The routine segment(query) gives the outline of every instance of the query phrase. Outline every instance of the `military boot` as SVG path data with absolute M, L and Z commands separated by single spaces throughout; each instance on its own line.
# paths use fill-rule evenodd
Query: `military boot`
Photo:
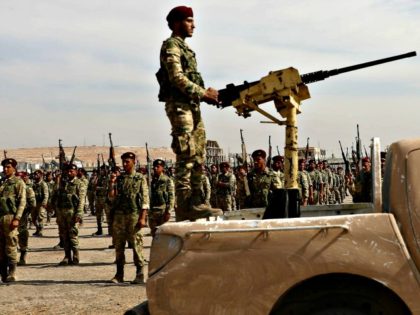
M 193 221 L 198 219 L 205 218 L 221 216 L 223 215 L 223 213 L 222 209 L 217 208 L 213 208 L 209 205 L 205 204 L 202 204 L 198 205 L 191 205 L 191 207 L 188 215 L 189 219 Z
M 21 250 L 20 254 L 20 258 L 18 263 L 16 264 L 21 265 L 26 265 L 26 259 L 27 251 L 25 250 Z
M 71 264 L 76 265 L 80 264 L 79 263 L 79 249 L 74 247 L 72 249 L 73 254 L 73 258 Z
M 16 270 L 17 266 L 16 263 L 11 263 L 13 264 L 9 264 L 9 274 L 6 279 L 6 282 L 15 282 L 17 279 L 16 274 Z
M 40 237 L 43 237 L 43 229 L 44 227 L 41 223 L 38 227 L 38 235 L 36 236 Z
M 60 261 L 59 265 L 61 266 L 65 266 L 70 264 L 72 263 L 71 258 L 71 250 L 65 250 L 65 256 L 62 261 Z
M 117 271 L 115 275 L 111 280 L 111 282 L 116 283 L 123 283 L 124 281 L 124 264 L 118 263 L 117 264 Z
M 64 247 L 64 243 L 61 237 L 60 238 L 59 243 L 52 248 L 55 249 L 59 249 Z
M 97 218 L 97 226 L 98 228 L 96 232 L 91 235 L 94 236 L 103 235 L 102 224 L 101 219 L 99 218 Z
M 141 266 L 136 266 L 136 276 L 134 280 L 130 282 L 132 283 L 130 284 L 145 284 L 144 280 L 143 267 Z
M 6 282 L 6 280 L 8 275 L 7 264 L 3 262 L 0 264 L 0 268 L 1 280 L 2 282 Z
M 202 218 L 208 218 L 212 216 L 216 217 L 217 216 L 221 216 L 223 215 L 223 211 L 221 209 L 217 208 L 213 208 L 209 205 L 204 203 L 202 203 L 201 198 L 198 197 L 202 195 L 200 190 L 195 190 L 195 189 L 192 191 L 192 195 L 190 201 L 190 206 L 189 210 L 188 215 L 189 220 L 194 220 Z

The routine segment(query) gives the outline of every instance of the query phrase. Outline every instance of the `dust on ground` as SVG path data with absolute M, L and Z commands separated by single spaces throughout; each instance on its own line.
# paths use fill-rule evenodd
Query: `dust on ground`
M 144 285 L 133 285 L 129 282 L 135 278 L 135 269 L 132 258 L 132 250 L 126 248 L 125 284 L 114 284 L 110 282 L 116 271 L 115 261 L 115 250 L 107 248 L 111 243 L 111 237 L 107 235 L 101 236 L 91 236 L 96 230 L 96 217 L 86 214 L 82 225 L 79 231 L 80 253 L 80 264 L 76 266 L 57 266 L 64 256 L 63 249 L 56 250 L 52 248 L 58 244 L 58 232 L 54 217 L 45 229 L 42 237 L 32 237 L 34 229 L 30 229 L 29 248 L 26 266 L 18 266 L 17 273 L 18 280 L 14 283 L 0 284 L 0 314 L 120 314 L 146 300 L 146 291 Z M 149 230 L 145 228 L 144 247 L 145 256 L 148 260 L 151 241 Z M 104 235 L 108 228 L 104 223 Z

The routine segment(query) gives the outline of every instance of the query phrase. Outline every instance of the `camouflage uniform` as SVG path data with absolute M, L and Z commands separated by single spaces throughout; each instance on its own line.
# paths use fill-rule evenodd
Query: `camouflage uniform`
M 302 171 L 298 171 L 298 181 L 299 195 L 301 202 L 301 204 L 306 200 L 309 198 L 309 190 L 311 185 L 310 180 L 308 173 L 304 170 Z
M 149 217 L 149 226 L 151 230 L 153 237 L 158 226 L 162 224 L 164 220 L 164 215 L 166 211 L 168 213 L 174 209 L 175 197 L 173 180 L 169 176 L 162 174 L 158 177 L 153 177 L 151 184 L 151 195 Z
M 145 176 L 134 171 L 129 174 L 125 174 L 118 176 L 115 191 L 115 197 L 111 199 L 112 204 L 111 211 L 112 231 L 113 243 L 115 246 L 117 270 L 120 268 L 124 269 L 125 259 L 125 255 L 124 251 L 126 242 L 132 245 L 133 251 L 133 260 L 138 270 L 144 266 L 145 262 L 143 254 L 143 236 L 138 224 L 140 212 L 144 209 L 149 210 L 149 198 L 148 185 Z
M 93 175 L 92 175 L 89 180 L 88 182 L 87 191 L 87 195 L 90 211 L 92 215 L 95 215 L 95 183 L 97 179 L 97 177 Z
M 102 223 L 104 219 L 105 214 L 108 225 L 108 234 L 112 236 L 112 226 L 109 221 L 109 205 L 107 204 L 108 196 L 107 197 L 108 191 L 108 181 L 109 183 L 108 177 L 104 174 L 99 174 L 95 187 L 95 212 L 97 223 L 98 228 L 97 235 L 102 235 Z
M 313 170 L 308 172 L 308 174 L 311 180 L 313 187 L 313 201 L 311 204 L 315 205 L 320 204 L 320 191 L 322 187 L 323 183 L 323 177 L 319 170 L 315 169 Z
M 52 200 L 53 195 L 54 191 L 55 184 L 54 180 L 49 180 L 51 181 L 45 181 L 46 185 L 47 183 L 48 191 L 48 197 L 49 195 L 47 206 L 47 222 L 49 223 L 51 219 L 51 218 L 54 214 L 55 211 L 54 208 Z
M 205 93 L 204 83 L 200 74 L 197 70 L 197 65 L 195 54 L 188 46 L 182 38 L 173 36 L 163 42 L 160 55 L 160 61 L 161 67 L 158 73 L 162 73 L 163 80 L 160 80 L 161 88 L 159 96 L 160 101 L 166 102 L 165 109 L 172 127 L 172 142 L 171 146 L 176 156 L 176 164 L 175 185 L 177 201 L 177 216 L 184 218 L 189 218 L 188 210 L 190 206 L 190 197 L 195 194 L 199 194 L 199 191 L 194 191 L 194 187 L 199 187 L 201 178 L 193 173 L 197 172 L 202 173 L 202 169 L 198 170 L 193 166 L 201 165 L 205 162 L 206 154 L 206 137 L 204 125 L 201 117 L 200 104 L 200 100 Z
M 225 173 L 227 174 L 220 173 L 218 176 L 216 192 L 217 196 L 218 207 L 224 211 L 231 211 L 235 209 L 233 201 L 236 185 L 236 177 L 230 172 Z
M 63 240 L 65 255 L 62 264 L 71 263 L 78 263 L 78 250 L 79 244 L 78 237 L 79 227 L 80 223 L 75 222 L 77 217 L 80 221 L 83 217 L 85 200 L 87 191 L 85 183 L 76 177 L 71 180 L 64 180 L 63 187 L 58 188 L 57 197 L 57 222 L 59 226 L 60 239 Z M 72 260 L 71 253 L 73 250 L 73 258 Z
M 210 203 L 212 207 L 216 207 L 217 205 L 217 193 L 216 195 L 217 187 L 217 182 L 218 174 L 216 173 L 211 173 L 209 178 L 209 182 L 211 187 Z
M 26 186 L 22 179 L 21 179 L 13 175 L 3 181 L 0 187 L 0 269 L 2 281 L 8 281 L 8 272 L 12 273 L 16 270 L 17 260 L 18 228 L 11 230 L 11 224 L 14 219 L 21 219 L 23 213 L 26 205 Z
M 251 206 L 254 207 L 266 207 L 269 202 L 269 197 L 273 189 L 279 189 L 284 188 L 278 176 L 270 169 L 267 167 L 260 173 L 258 173 L 253 170 L 247 175 L 250 192 Z
M 34 182 L 32 186 L 36 199 L 36 207 L 31 208 L 31 217 L 34 224 L 36 228 L 34 235 L 38 236 L 42 236 L 43 227 L 47 216 L 47 209 L 49 197 L 49 191 L 48 186 L 45 181 L 41 179 L 38 183 Z
M 26 264 L 26 255 L 28 247 L 29 232 L 28 229 L 28 222 L 29 216 L 32 211 L 32 209 L 36 207 L 36 198 L 35 193 L 32 187 L 32 183 L 29 181 L 25 183 L 26 185 L 26 206 L 21 218 L 19 222 L 18 231 L 18 241 L 19 247 L 21 254 L 20 259 L 18 265 L 22 265 Z
M 250 191 L 248 183 L 248 180 L 246 176 L 242 176 L 238 175 L 236 178 L 236 200 L 237 208 L 238 210 L 243 209 L 247 206 L 247 203 L 250 195 Z

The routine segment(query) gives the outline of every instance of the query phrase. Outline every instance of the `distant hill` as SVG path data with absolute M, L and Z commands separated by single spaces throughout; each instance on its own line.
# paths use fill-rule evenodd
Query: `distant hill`
M 7 157 L 16 159 L 19 163 L 42 164 L 42 154 L 47 164 L 53 160 L 58 162 L 58 147 L 41 147 L 39 148 L 28 148 L 8 149 L 1 149 L 1 153 L 5 150 L 7 151 Z M 106 162 L 109 157 L 109 146 L 78 146 L 76 150 L 76 159 L 82 162 L 83 166 L 88 167 L 96 167 L 98 154 L 102 154 Z M 146 147 L 130 146 L 115 146 L 115 153 L 117 164 L 120 165 L 121 161 L 120 156 L 124 153 L 129 151 L 135 153 L 141 165 L 146 164 Z M 165 160 L 175 162 L 175 156 L 170 148 L 161 147 L 159 148 L 149 148 L 149 153 L 152 159 L 161 158 Z M 69 160 L 73 152 L 74 147 L 64 147 L 67 159 L 68 157 Z

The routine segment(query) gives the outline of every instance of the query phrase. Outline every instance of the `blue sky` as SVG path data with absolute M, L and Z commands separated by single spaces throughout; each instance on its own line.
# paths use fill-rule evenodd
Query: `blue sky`
M 229 83 L 258 80 L 269 72 L 293 66 L 303 73 L 337 68 L 420 49 L 420 2 L 412 0 L 356 0 L 350 1 L 302 0 L 203 1 L 85 0 L 1 0 L 0 5 L 0 101 L 2 114 L 0 148 L 54 146 L 61 137 L 65 146 L 92 144 L 101 145 L 107 133 L 112 131 L 115 145 L 166 146 L 170 144 L 170 126 L 164 111 L 164 104 L 157 101 L 158 86 L 154 75 L 159 66 L 159 51 L 162 41 L 171 34 L 164 19 L 171 8 L 181 4 L 193 6 L 196 24 L 194 37 L 186 41 L 197 53 L 198 64 L 207 85 L 220 89 Z M 305 146 L 307 136 L 313 145 L 324 147 L 329 152 L 339 152 L 338 139 L 348 148 L 354 142 L 356 123 L 360 125 L 361 136 L 366 143 L 372 136 L 380 136 L 383 146 L 402 138 L 420 136 L 420 58 L 416 57 L 335 77 L 309 85 L 312 98 L 303 102 L 298 120 L 300 145 Z M 256 114 L 246 120 L 237 116 L 232 108 L 221 110 L 203 103 L 202 108 L 208 138 L 218 141 L 226 152 L 240 151 L 239 129 L 243 129 L 249 151 L 266 147 L 270 134 L 274 146 L 284 147 L 284 127 L 259 123 L 266 118 Z M 276 115 L 273 104 L 268 103 L 261 106 Z

